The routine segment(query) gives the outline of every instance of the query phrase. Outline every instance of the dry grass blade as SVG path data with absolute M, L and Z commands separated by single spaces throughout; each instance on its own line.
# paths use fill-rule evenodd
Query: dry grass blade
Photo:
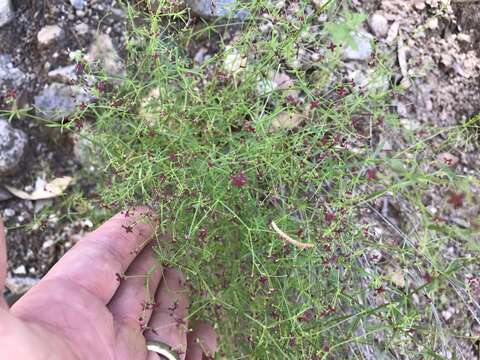
M 299 248 L 305 249 L 308 248 L 313 248 L 314 246 L 313 244 L 305 243 L 303 243 L 299 241 L 294 239 L 287 234 L 285 233 L 284 233 L 272 220 L 271 225 L 274 230 L 282 239 L 291 244 Z

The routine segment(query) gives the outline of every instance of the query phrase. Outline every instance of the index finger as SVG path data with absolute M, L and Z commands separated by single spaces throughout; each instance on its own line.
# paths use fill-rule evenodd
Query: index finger
M 119 213 L 102 225 L 96 230 L 82 238 L 71 250 L 67 252 L 47 274 L 43 280 L 61 279 L 70 281 L 84 288 L 94 295 L 104 303 L 108 303 L 116 291 L 119 285 L 119 278 L 142 249 L 151 239 L 156 228 L 156 216 L 152 209 L 142 207 Z
M 0 307 L 6 307 L 6 303 L 4 302 L 3 295 L 5 283 L 7 268 L 7 261 L 6 244 L 5 231 L 2 219 L 0 217 Z

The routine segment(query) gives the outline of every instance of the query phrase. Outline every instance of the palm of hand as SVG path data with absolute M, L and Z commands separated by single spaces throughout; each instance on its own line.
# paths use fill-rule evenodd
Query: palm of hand
M 0 358 L 37 359 L 86 359 L 147 360 L 159 359 L 158 355 L 146 350 L 146 338 L 161 341 L 176 349 L 182 360 L 202 359 L 203 353 L 212 354 L 216 349 L 216 339 L 212 329 L 204 324 L 199 324 L 193 332 L 188 332 L 187 312 L 188 300 L 184 290 L 184 280 L 182 274 L 174 270 L 158 268 L 151 245 L 145 246 L 153 233 L 152 218 L 150 210 L 140 209 L 133 212 L 119 214 L 77 243 L 50 271 L 45 277 L 9 310 L 0 296 Z M 3 227 L 0 222 L 0 291 L 3 291 L 6 261 L 4 249 Z M 127 280 L 122 280 L 118 274 L 128 273 Z

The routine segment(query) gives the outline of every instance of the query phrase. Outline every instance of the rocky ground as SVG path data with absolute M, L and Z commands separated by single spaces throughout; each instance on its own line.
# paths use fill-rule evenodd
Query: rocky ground
M 0 111 L 13 109 L 19 112 L 19 119 L 7 124 L 6 117 L 0 120 L 0 212 L 9 230 L 8 242 L 10 279 L 9 284 L 12 291 L 20 291 L 18 286 L 29 286 L 45 273 L 52 264 L 93 223 L 87 218 L 73 221 L 63 214 L 66 206 L 60 198 L 45 200 L 18 199 L 6 186 L 31 192 L 55 178 L 73 176 L 79 189 L 87 196 L 95 197 L 94 184 L 82 180 L 80 174 L 88 168 L 76 148 L 78 140 L 57 128 L 47 127 L 41 120 L 66 122 L 69 116 L 96 98 L 81 85 L 101 87 L 101 79 L 85 75 L 83 67 L 101 63 L 109 76 L 121 76 L 124 71 L 121 60 L 125 41 L 124 11 L 116 0 L 70 0 L 14 1 L 0 0 Z M 447 129 L 467 121 L 480 112 L 480 4 L 475 2 L 464 3 L 445 0 L 353 0 L 352 8 L 370 15 L 357 36 L 358 49 L 345 51 L 344 70 L 347 76 L 366 86 L 371 85 L 369 62 L 377 53 L 389 57 L 393 74 L 391 79 L 382 78 L 376 86 L 388 86 L 389 82 L 399 86 L 392 94 L 392 112 L 398 114 L 401 127 L 413 132 L 413 137 L 421 137 L 431 127 Z M 388 198 L 367 214 L 377 225 L 378 239 L 399 239 L 395 227 L 407 218 L 415 220 L 415 208 L 407 201 Z M 433 150 L 425 156 L 424 166 L 435 171 L 435 161 L 447 162 L 455 173 L 477 177 L 480 159 L 476 145 L 460 144 L 439 154 Z M 446 189 L 434 186 L 424 203 L 444 221 L 468 227 L 475 225 L 480 209 L 473 201 L 469 207 L 452 211 L 445 208 Z M 469 336 L 479 331 L 478 324 L 461 309 L 448 304 L 439 312 L 446 322 L 456 322 L 464 335 Z M 195 63 L 200 63 L 216 49 L 214 41 L 191 45 L 189 50 Z M 380 132 L 379 137 L 384 140 L 383 151 L 392 151 L 408 147 L 408 140 Z M 473 358 L 473 346 L 466 341 L 456 341 L 453 348 L 464 358 Z M 466 252 L 452 244 L 446 256 L 469 256 Z M 210 2 L 195 2 L 197 12 L 211 13 Z M 476 277 L 472 268 L 464 275 Z M 40 210 L 51 208 L 47 216 Z
M 392 97 L 392 112 L 398 115 L 401 130 L 399 136 L 386 133 L 379 134 L 385 152 L 406 151 L 407 158 L 416 162 L 422 171 L 433 174 L 441 167 L 446 165 L 456 175 L 478 179 L 478 142 L 470 132 L 464 132 L 462 138 L 451 141 L 455 127 L 468 122 L 479 113 L 480 53 L 478 46 L 480 23 L 480 4 L 432 0 L 397 1 L 393 0 L 371 2 L 372 12 L 369 21 L 369 29 L 376 37 L 378 50 L 395 58 L 393 82 L 399 85 Z M 424 229 L 420 225 L 425 218 L 419 214 L 418 202 L 399 192 L 380 198 L 365 213 L 367 223 L 376 224 L 375 235 L 376 241 L 411 247 L 419 246 Z M 475 319 L 479 311 L 476 303 L 453 284 L 433 307 L 449 336 L 442 355 L 448 358 L 475 359 L 478 355 L 474 342 L 468 339 L 479 337 L 479 325 Z M 467 234 L 466 241 L 479 241 L 476 232 L 479 212 L 478 201 L 478 181 L 466 182 L 465 188 L 453 190 L 441 185 L 433 185 L 423 194 L 422 201 L 434 223 L 442 223 L 463 229 Z M 447 264 L 458 258 L 476 257 L 473 251 L 464 244 L 465 238 L 452 236 L 450 240 L 438 247 L 438 259 Z M 399 279 L 409 278 L 419 286 L 426 272 L 405 271 L 395 264 L 399 259 L 387 256 L 389 260 L 380 271 L 403 275 Z M 478 264 L 474 263 L 458 274 L 457 280 L 467 288 L 472 289 L 471 284 L 477 282 Z M 413 144 L 423 142 L 422 138 L 429 138 L 421 151 L 409 147 Z M 424 299 L 415 299 L 417 307 L 428 306 Z M 365 9 L 365 1 L 356 5 L 359 10 Z M 432 259 L 424 259 L 427 264 Z M 467 201 L 465 193 L 470 194 Z
M 44 120 L 67 122 L 68 117 L 93 99 L 94 95 L 85 91 L 85 83 L 92 87 L 101 80 L 85 76 L 84 66 L 94 66 L 101 62 L 105 69 L 113 75 L 123 73 L 122 63 L 116 49 L 122 51 L 125 40 L 124 12 L 117 1 L 86 1 L 82 0 L 62 1 L 1 1 L 0 8 L 0 111 L 15 109 L 21 113 L 18 119 L 9 124 L 0 112 L 0 211 L 9 230 L 8 247 L 10 274 L 9 284 L 12 290 L 20 291 L 24 280 L 27 286 L 44 274 L 52 264 L 71 244 L 74 237 L 93 225 L 89 219 L 73 221 L 62 216 L 64 207 L 60 199 L 37 200 L 19 199 L 2 186 L 10 186 L 30 192 L 41 189 L 49 181 L 58 177 L 73 176 L 82 192 L 91 195 L 92 186 L 84 181 L 79 175 L 85 168 L 82 163 L 81 141 L 68 133 L 46 126 Z M 47 217 L 40 213 L 42 209 L 51 209 Z

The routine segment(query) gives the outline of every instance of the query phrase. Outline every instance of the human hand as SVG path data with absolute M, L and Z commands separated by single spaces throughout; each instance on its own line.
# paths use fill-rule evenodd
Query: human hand
M 146 339 L 160 341 L 178 351 L 180 359 L 191 360 L 201 360 L 205 354 L 209 358 L 217 349 L 216 336 L 212 328 L 200 322 L 190 332 L 187 314 L 189 301 L 185 291 L 185 280 L 181 273 L 172 269 L 164 269 L 156 262 L 150 240 L 155 232 L 156 222 L 154 213 L 146 208 L 138 208 L 132 211 L 118 214 L 97 229 L 80 240 L 71 250 L 67 252 L 42 280 L 9 309 L 2 296 L 0 296 L 0 358 L 4 359 L 119 360 L 149 360 L 160 359 L 159 355 L 146 350 Z M 0 220 L 0 293 L 3 293 L 6 273 L 6 257 L 4 229 Z

